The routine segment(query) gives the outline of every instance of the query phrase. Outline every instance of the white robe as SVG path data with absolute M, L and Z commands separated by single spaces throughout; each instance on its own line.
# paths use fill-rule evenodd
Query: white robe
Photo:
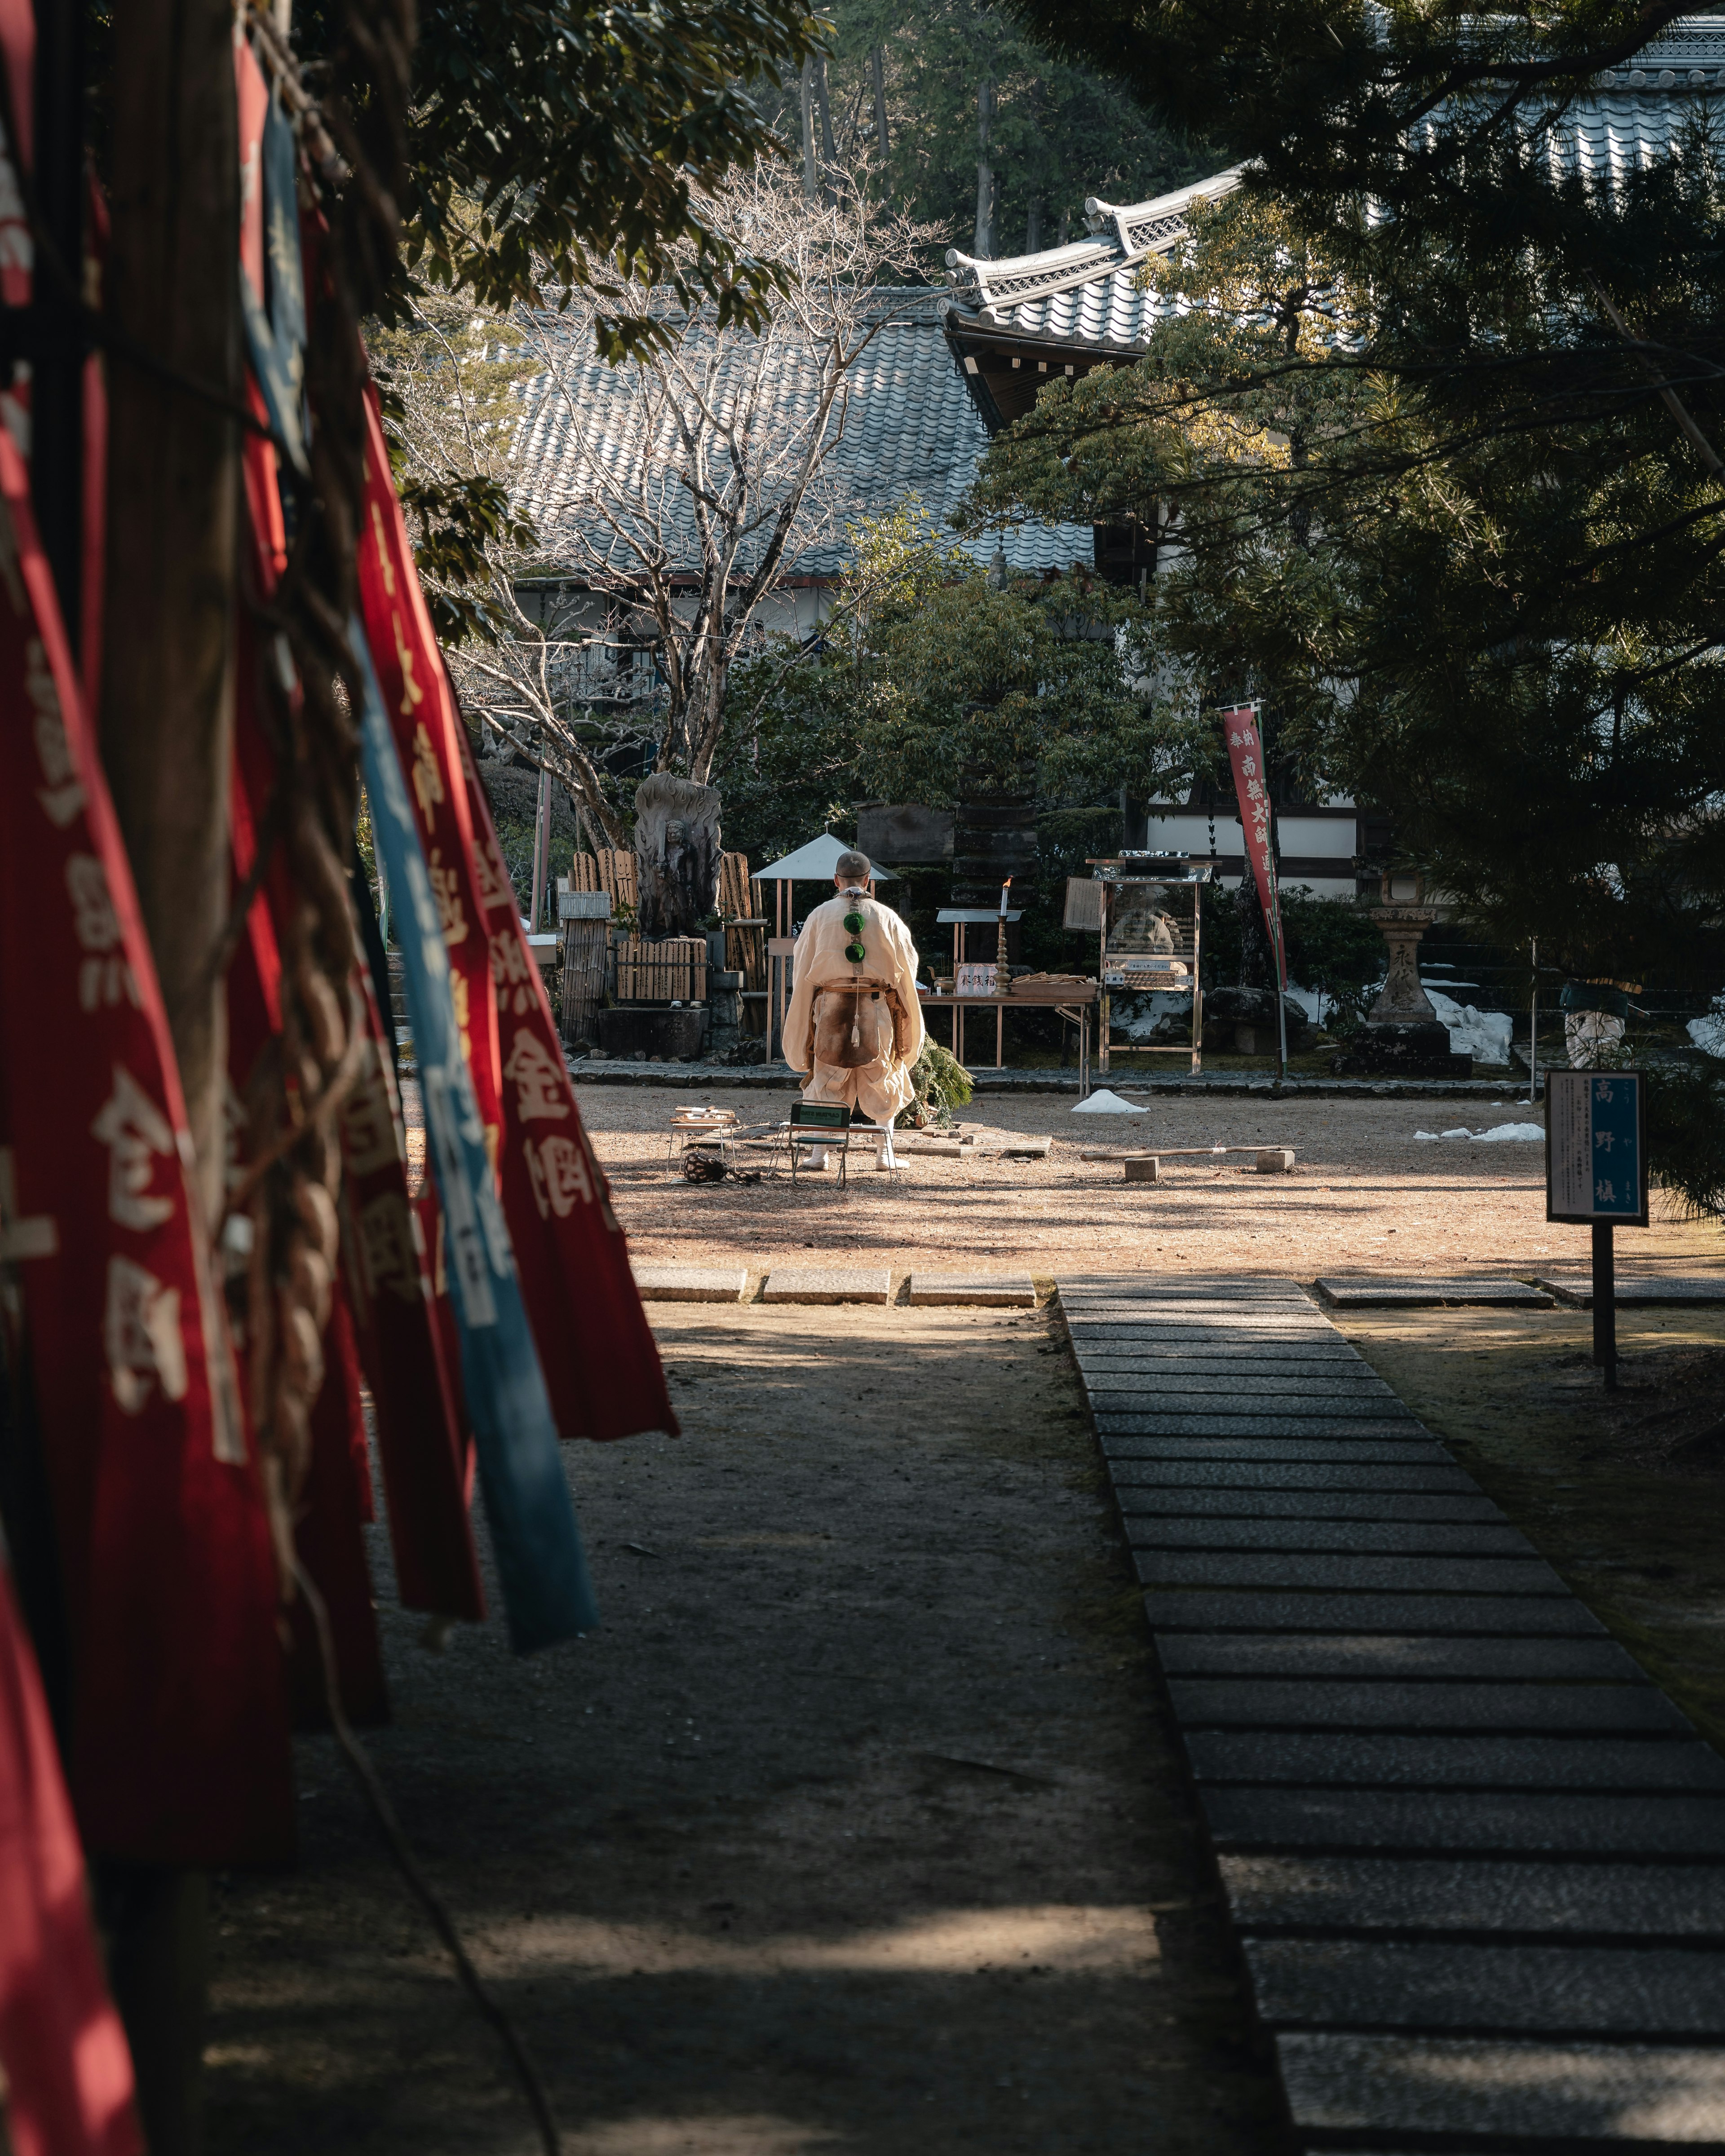
M 914 1096 L 910 1073 L 922 1045 L 924 1027 L 916 984 L 919 958 L 903 920 L 874 900 L 853 892 L 839 894 L 813 910 L 798 936 L 793 955 L 793 991 L 783 1027 L 785 1059 L 794 1070 L 809 1074 L 803 1085 L 804 1098 L 811 1102 L 860 1106 L 875 1124 L 889 1124 Z M 873 1058 L 855 1069 L 817 1062 L 814 1053 L 816 991 L 824 987 L 843 985 L 860 978 L 895 991 L 897 1016 L 884 995 L 877 1004 L 863 998 L 857 1005 L 859 1023 L 875 1025 Z M 843 927 L 844 916 L 853 911 L 865 916 L 860 940 L 867 955 L 859 965 L 844 956 L 853 937 Z

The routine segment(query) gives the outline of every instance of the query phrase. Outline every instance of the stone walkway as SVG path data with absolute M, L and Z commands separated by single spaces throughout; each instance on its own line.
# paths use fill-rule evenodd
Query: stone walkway
M 1224 1888 L 1302 2148 L 1400 2156 L 1450 2149 L 1505 2156 L 1587 2150 L 1725 2149 L 1725 1763 L 1303 1293 L 1291 1283 L 1118 1276 L 1061 1278 L 1059 1291 Z

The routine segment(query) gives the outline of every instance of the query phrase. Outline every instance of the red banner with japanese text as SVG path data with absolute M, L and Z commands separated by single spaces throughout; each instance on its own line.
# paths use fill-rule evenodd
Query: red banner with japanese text
M 1266 928 L 1276 959 L 1281 988 L 1287 987 L 1287 972 L 1280 916 L 1271 829 L 1271 809 L 1257 705 L 1225 708 L 1220 714 L 1236 789 L 1248 866 L 1256 883 Z
M 292 1850 L 293 1811 L 274 1567 L 260 1486 L 247 1446 L 231 1350 L 195 1206 L 191 1143 L 171 1039 L 125 853 L 31 516 L 26 468 L 9 436 L 0 430 L 0 1211 L 6 1252 L 18 1262 L 73 1648 L 69 1779 L 88 1847 L 107 1856 L 202 1866 L 278 1860 Z
M 342 1245 L 341 1286 L 352 1318 L 351 1335 L 340 1312 L 326 1390 L 337 1383 L 342 1355 L 356 1348 L 372 1392 L 398 1596 L 404 1607 L 471 1622 L 485 1612 L 469 1512 L 472 1447 L 462 1433 L 457 1380 L 435 1308 L 429 1255 L 409 1194 L 400 1102 L 371 983 L 362 968 L 357 977 L 372 1040 L 365 1064 L 341 1112 L 343 1175 L 338 1209 Z M 231 975 L 234 1083 L 243 1094 L 252 1061 L 280 1028 L 278 916 L 293 901 L 278 855 L 251 903 L 245 944 Z M 236 880 L 249 875 L 274 780 L 274 758 L 258 721 L 259 652 L 248 630 L 241 639 L 232 821 Z M 274 590 L 284 536 L 274 448 L 254 434 L 244 443 L 244 469 L 254 576 L 264 595 Z M 371 1645 L 357 1595 L 311 1565 L 337 1621 L 344 1605 L 355 1615 L 354 1651 L 339 1657 L 346 1684 L 350 1662 L 367 1661 Z M 322 1532 L 350 1589 L 353 1568 L 338 1520 Z M 333 1460 L 316 1479 L 320 1491 L 334 1496 L 342 1486 Z M 337 1412 L 334 1399 L 319 1401 L 320 1443 Z M 355 1476 L 364 1474 L 362 1428 Z
M 526 1307 L 560 1435 L 607 1439 L 649 1429 L 676 1430 L 665 1382 L 599 1167 L 584 1132 L 536 962 L 532 957 L 426 608 L 389 468 L 375 392 L 367 392 L 365 521 L 359 552 L 362 616 L 411 798 L 422 821 L 428 864 L 455 980 L 457 1021 L 489 1138 Z
M 458 729 L 485 891 L 504 1061 L 506 1139 L 501 1162 L 504 1204 L 521 1267 L 524 1293 L 562 1435 L 607 1440 L 647 1429 L 677 1431 L 661 1365 L 628 1260 L 626 1240 L 610 1204 L 608 1187 L 583 1128 L 540 969 L 530 946 L 465 730 Z

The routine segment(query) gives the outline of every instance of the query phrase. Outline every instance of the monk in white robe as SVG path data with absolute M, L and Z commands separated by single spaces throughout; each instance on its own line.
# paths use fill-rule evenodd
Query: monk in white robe
M 793 954 L 794 988 L 783 1026 L 784 1054 L 792 1068 L 808 1074 L 802 1090 L 809 1102 L 858 1106 L 876 1125 L 889 1126 L 914 1096 L 910 1072 L 922 1049 L 925 1029 L 916 984 L 919 958 L 902 919 L 874 899 L 871 865 L 863 854 L 850 850 L 839 856 L 834 879 L 838 895 L 814 909 L 798 935 Z

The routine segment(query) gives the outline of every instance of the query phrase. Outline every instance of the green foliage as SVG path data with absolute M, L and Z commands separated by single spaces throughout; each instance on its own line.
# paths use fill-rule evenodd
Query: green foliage
M 974 1096 L 971 1074 L 947 1050 L 927 1036 L 910 1075 L 915 1091 L 914 1101 L 900 1112 L 895 1122 L 897 1127 L 951 1127 L 952 1110 L 968 1105 Z
M 506 0 L 475 7 L 462 0 L 425 0 L 419 11 L 409 185 L 403 210 L 407 266 L 434 285 L 463 288 L 492 307 L 538 301 L 537 260 L 563 285 L 607 291 L 627 277 L 673 286 L 685 300 L 709 296 L 725 319 L 755 316 L 777 280 L 716 229 L 702 199 L 734 169 L 774 152 L 774 137 L 759 103 L 811 49 L 822 26 L 798 0 L 686 0 L 672 10 L 649 0 L 595 8 L 558 0 Z M 647 326 L 617 321 L 610 331 L 611 357 L 640 345 Z
M 802 837 L 849 822 L 840 804 L 862 797 L 952 806 L 974 770 L 1028 782 L 1048 807 L 1086 805 L 1184 757 L 1194 711 L 1149 690 L 1157 660 L 1153 619 L 1137 593 L 1102 584 L 1083 567 L 1060 579 L 1013 578 L 999 588 L 912 504 L 850 529 L 855 562 L 840 583 L 834 618 L 809 649 L 786 644 L 734 672 L 716 781 L 752 834 L 782 818 Z
M 1367 240 L 1348 229 L 1312 238 L 1312 206 L 1244 194 L 1194 219 L 1191 239 L 1153 275 L 1179 305 L 1140 364 L 1048 387 L 1035 411 L 992 447 L 973 512 L 977 524 L 1016 509 L 1073 518 L 1174 506 L 1183 554 L 1158 581 L 1158 636 L 1210 702 L 1263 697 L 1268 739 L 1285 772 L 1311 789 L 1343 788 L 1392 815 L 1401 852 L 1502 942 L 1537 936 L 1573 972 L 1653 973 L 1715 985 L 1725 957 L 1725 500 L 1566 264 L 1525 249 L 1514 264 L 1492 257 L 1469 295 L 1466 349 L 1445 359 L 1436 331 L 1457 270 L 1420 232 L 1404 231 L 1380 280 Z M 1662 336 L 1706 353 L 1725 337 L 1725 305 L 1688 283 L 1725 216 L 1714 154 L 1699 141 L 1592 211 L 1602 228 L 1635 227 L 1645 242 L 1642 284 Z M 1707 385 L 1685 390 L 1718 432 L 1725 401 Z
M 1647 1137 L 1650 1173 L 1655 1180 L 1673 1194 L 1691 1218 L 1725 1214 L 1725 1071 L 1714 1063 L 1656 1062 L 1644 1066 L 1647 1087 Z
M 403 480 L 398 486 L 399 497 L 418 535 L 415 550 L 433 627 L 440 642 L 454 645 L 470 640 L 495 644 L 510 626 L 490 591 L 491 578 L 487 545 L 524 548 L 536 546 L 537 532 L 530 520 L 516 513 L 505 485 L 487 475 L 450 474 L 440 478 L 424 476 Z
M 1370 994 L 1386 973 L 1387 948 L 1381 932 L 1363 904 L 1353 900 L 1317 897 L 1302 886 L 1282 889 L 1280 901 L 1290 978 L 1302 986 L 1319 991 L 1325 998 L 1325 1024 L 1348 1031 L 1363 1019 Z
M 855 140 L 870 140 L 874 116 L 869 53 L 880 47 L 890 126 L 881 191 L 906 203 L 917 217 L 946 223 L 961 249 L 972 249 L 978 195 L 978 95 L 984 76 L 995 86 L 988 157 L 995 176 L 993 253 L 1004 256 L 1084 235 L 1083 204 L 1088 195 L 1123 203 L 1143 200 L 1214 169 L 1214 161 L 1181 134 L 1154 121 L 1103 73 L 1065 63 L 1029 35 L 1011 10 L 977 0 L 857 0 L 837 14 L 829 71 L 832 117 L 840 159 Z M 789 100 L 778 115 L 784 133 L 795 139 L 801 116 Z

